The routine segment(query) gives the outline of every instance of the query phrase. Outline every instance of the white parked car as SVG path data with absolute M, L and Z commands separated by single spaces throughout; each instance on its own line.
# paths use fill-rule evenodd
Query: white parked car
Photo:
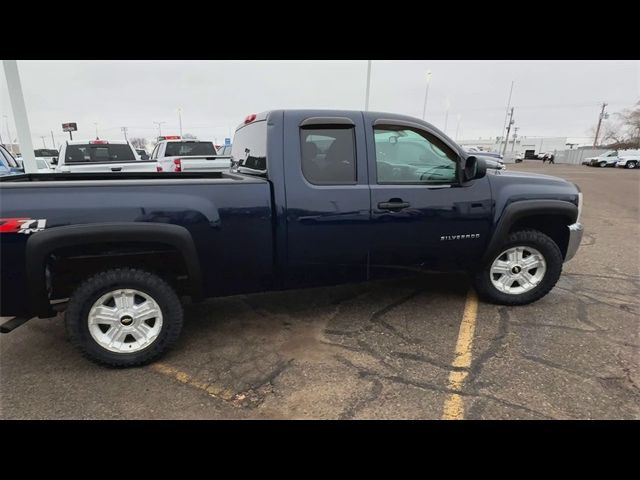
M 626 153 L 620 155 L 619 159 L 616 163 L 616 167 L 622 168 L 633 169 L 640 167 L 640 152 L 638 153 L 632 153 L 628 154 Z
M 140 156 L 129 142 L 119 140 L 111 141 L 97 139 L 86 141 L 68 141 L 61 146 L 57 164 L 55 168 L 55 172 L 88 173 L 115 172 L 156 172 L 155 162 L 150 160 L 142 160 Z
M 36 156 L 37 173 L 55 173 L 54 166 L 55 165 L 50 164 L 45 158 L 37 157 Z
M 231 157 L 219 155 L 212 141 L 201 141 L 194 139 L 183 139 L 178 136 L 163 136 L 152 152 L 151 159 L 155 161 L 158 172 L 188 172 L 217 171 L 230 169 L 231 164 Z

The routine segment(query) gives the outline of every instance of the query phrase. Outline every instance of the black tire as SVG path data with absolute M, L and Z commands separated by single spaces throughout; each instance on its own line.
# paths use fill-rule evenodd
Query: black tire
M 548 236 L 538 230 L 522 230 L 511 233 L 495 255 L 491 257 L 481 271 L 476 272 L 473 279 L 476 290 L 481 298 L 490 302 L 505 305 L 523 305 L 531 303 L 545 296 L 556 284 L 562 271 L 563 258 L 558 245 Z M 546 262 L 547 270 L 539 284 L 533 289 L 521 294 L 510 294 L 499 291 L 493 284 L 490 277 L 490 269 L 495 257 L 505 250 L 516 246 L 529 246 L 534 248 L 542 254 Z
M 65 316 L 66 330 L 71 342 L 87 358 L 99 364 L 111 367 L 130 367 L 144 365 L 154 360 L 173 345 L 179 336 L 183 323 L 183 309 L 176 292 L 161 278 L 151 273 L 142 270 L 130 268 L 118 268 L 97 273 L 80 284 L 71 296 Z M 162 324 L 158 336 L 145 348 L 133 353 L 123 353 L 113 352 L 101 346 L 92 336 L 89 330 L 88 321 L 89 312 L 96 301 L 103 295 L 113 289 L 132 288 L 144 293 L 153 298 L 162 311 Z
M 605 162 L 600 162 L 599 165 L 599 167 L 603 168 L 607 166 L 607 163 Z
M 637 166 L 637 162 L 633 161 L 631 161 L 626 163 L 625 167 L 629 169 L 635 169 Z

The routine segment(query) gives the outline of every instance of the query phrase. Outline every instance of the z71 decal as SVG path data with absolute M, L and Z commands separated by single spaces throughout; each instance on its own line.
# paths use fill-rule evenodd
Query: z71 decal
M 46 219 L 16 218 L 2 218 L 0 221 L 0 233 L 14 233 L 29 234 L 41 231 L 46 228 Z

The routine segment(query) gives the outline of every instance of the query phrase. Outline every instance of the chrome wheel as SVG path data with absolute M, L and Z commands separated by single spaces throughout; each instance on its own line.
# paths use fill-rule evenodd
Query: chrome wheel
M 132 353 L 140 351 L 152 344 L 156 339 L 161 331 L 163 320 L 161 309 L 155 300 L 147 294 L 135 289 L 118 289 L 103 295 L 94 303 L 89 312 L 88 319 L 89 332 L 95 341 L 102 347 L 112 352 L 121 353 Z
M 543 279 L 547 269 L 545 260 L 542 254 L 537 250 L 528 246 L 520 246 L 507 249 L 497 256 L 490 268 L 490 276 L 493 286 L 501 292 L 515 295 L 524 293 L 529 291 L 536 287 Z

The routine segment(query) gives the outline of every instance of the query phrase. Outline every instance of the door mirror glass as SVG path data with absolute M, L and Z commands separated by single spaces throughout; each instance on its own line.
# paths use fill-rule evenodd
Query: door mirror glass
M 475 179 L 481 178 L 485 176 L 487 167 L 485 161 L 481 158 L 470 156 L 465 159 L 462 173 L 463 179 L 466 182 Z

